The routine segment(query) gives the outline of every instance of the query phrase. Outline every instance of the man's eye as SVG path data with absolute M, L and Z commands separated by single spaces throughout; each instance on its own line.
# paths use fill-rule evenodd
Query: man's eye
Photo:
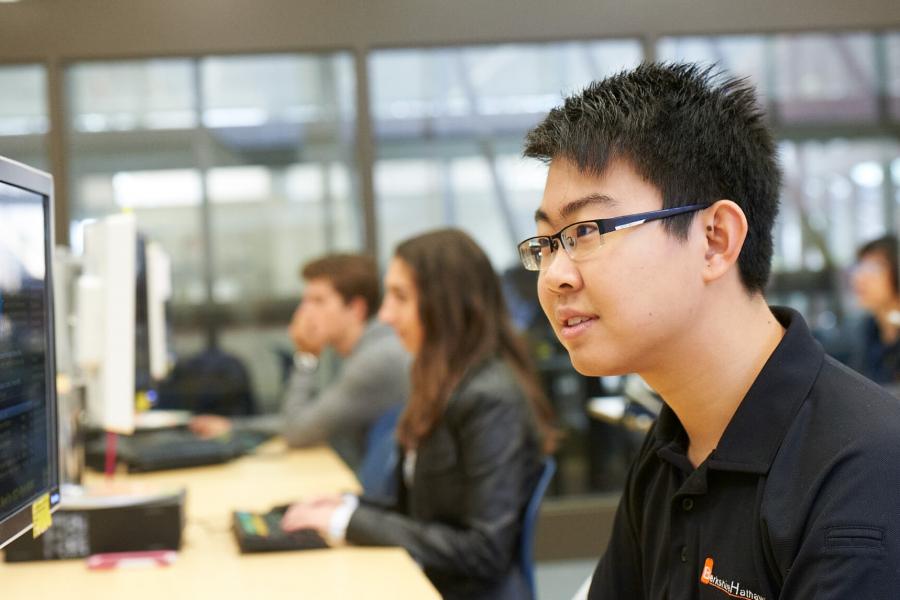
M 590 235 L 595 231 L 595 226 L 592 224 L 579 224 L 574 228 L 575 230 L 573 234 L 576 237 L 582 237 Z

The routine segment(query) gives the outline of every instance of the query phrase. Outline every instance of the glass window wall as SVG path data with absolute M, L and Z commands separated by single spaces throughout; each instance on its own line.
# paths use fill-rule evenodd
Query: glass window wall
M 0 65 L 0 90 L 5 91 L 0 96 L 0 156 L 4 156 L 46 171 L 48 166 L 47 135 L 49 131 L 49 123 L 47 99 L 47 79 L 46 70 L 43 65 Z
M 519 160 L 523 135 L 566 95 L 603 76 L 638 64 L 643 56 L 640 44 L 636 39 L 535 44 L 509 44 L 451 48 L 378 50 L 369 57 L 372 112 L 377 155 L 374 170 L 380 259 L 385 260 L 399 240 L 438 226 L 457 226 L 469 232 L 486 249 L 499 271 L 516 265 L 515 243 L 533 230 L 533 212 L 539 201 L 545 170 L 539 163 Z
M 212 327 L 220 344 L 247 361 L 263 406 L 273 405 L 280 391 L 280 377 L 269 377 L 277 361 L 276 346 L 290 350 L 283 329 L 300 294 L 299 265 L 327 251 L 361 249 L 363 230 L 355 165 L 355 78 L 352 59 L 348 53 L 227 56 L 77 63 L 67 70 L 72 241 L 77 246 L 82 222 L 125 209 L 135 212 L 141 234 L 160 242 L 173 259 L 173 301 L 178 349 L 184 353 L 196 351 L 196 339 L 210 336 L 197 328 Z M 258 334 L 269 340 L 276 331 L 281 345 L 265 343 L 268 352 L 259 352 L 259 344 L 231 343 Z M 217 315 L 211 323 L 202 315 Z

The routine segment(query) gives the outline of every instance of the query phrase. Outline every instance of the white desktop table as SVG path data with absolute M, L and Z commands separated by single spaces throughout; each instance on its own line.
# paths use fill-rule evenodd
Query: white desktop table
M 352 473 L 330 449 L 287 450 L 281 441 L 264 445 L 257 454 L 222 465 L 144 474 L 119 474 L 115 478 L 142 484 L 187 488 L 186 522 L 182 548 L 174 564 L 167 567 L 139 567 L 91 572 L 83 560 L 49 561 L 26 563 L 0 563 L 0 596 L 6 600 L 57 598 L 68 600 L 135 600 L 308 598 L 320 600 L 358 598 L 403 600 L 441 598 L 405 550 L 397 548 L 340 548 L 245 555 L 240 555 L 231 530 L 231 512 L 236 509 L 265 510 L 271 506 L 322 493 L 357 490 L 359 485 Z M 87 484 L 102 482 L 102 475 L 89 474 Z

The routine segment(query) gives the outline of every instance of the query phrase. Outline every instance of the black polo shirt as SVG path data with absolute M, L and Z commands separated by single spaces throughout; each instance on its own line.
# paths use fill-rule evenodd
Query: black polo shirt
M 594 575 L 589 598 L 623 600 L 701 599 L 720 600 L 725 598 L 847 600 L 900 598 L 900 401 L 866 379 L 825 355 L 798 313 L 787 309 L 772 309 L 787 331 L 733 416 L 717 447 L 696 470 L 686 458 L 687 435 L 674 413 L 665 406 L 630 471 L 607 551 Z

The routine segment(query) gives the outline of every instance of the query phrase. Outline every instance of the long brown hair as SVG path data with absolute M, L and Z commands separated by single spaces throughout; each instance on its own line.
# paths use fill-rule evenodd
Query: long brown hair
M 406 449 L 414 448 L 434 427 L 441 418 L 450 395 L 469 370 L 491 357 L 500 357 L 511 366 L 530 401 L 543 438 L 544 450 L 551 453 L 556 443 L 556 432 L 552 425 L 553 412 L 539 383 L 524 344 L 511 325 L 498 278 L 483 250 L 464 232 L 454 229 L 441 229 L 412 238 L 398 245 L 395 255 L 412 271 L 418 295 L 418 313 L 423 331 L 423 341 L 412 366 L 410 399 L 398 425 L 398 439 Z

